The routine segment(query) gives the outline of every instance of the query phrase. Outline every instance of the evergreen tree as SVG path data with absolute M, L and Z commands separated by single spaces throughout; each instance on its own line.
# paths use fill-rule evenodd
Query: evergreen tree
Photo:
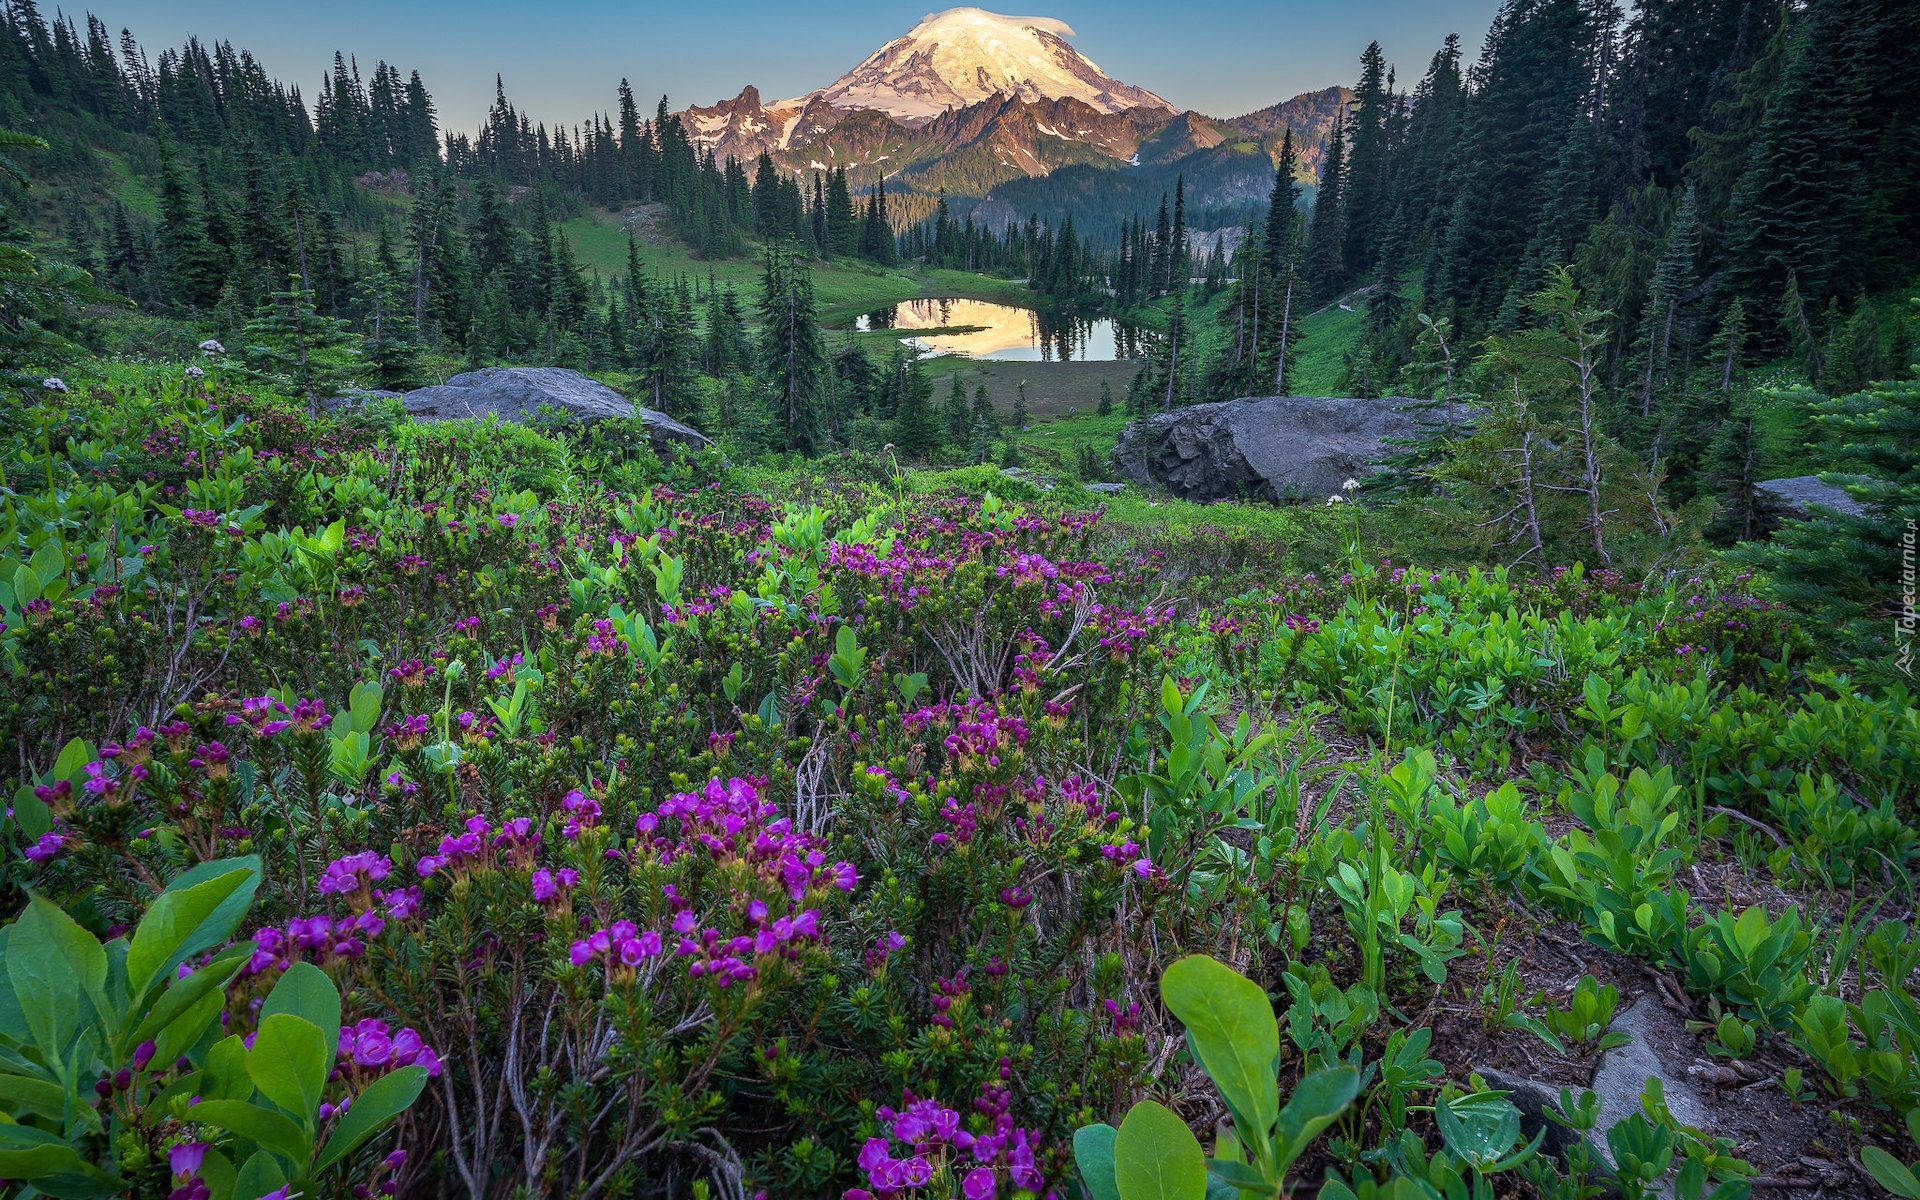
M 1328 301 L 1336 297 L 1345 283 L 1343 205 L 1345 147 L 1344 114 L 1337 114 L 1330 132 L 1320 174 L 1319 190 L 1315 199 L 1306 253 L 1306 275 L 1315 300 Z
M 1151 245 L 1152 255 L 1150 262 L 1151 294 L 1156 296 L 1166 294 L 1172 286 L 1172 226 L 1166 197 L 1163 192 Z M 1037 224 L 1037 218 L 1031 222 Z
M 921 361 L 917 356 L 906 360 L 901 375 L 901 392 L 893 439 L 904 454 L 920 460 L 927 459 L 942 441 L 942 429 L 932 401 L 932 386 Z
M 1425 272 L 1428 306 L 1446 309 L 1465 333 L 1482 327 L 1511 295 L 1513 315 L 1523 311 L 1525 298 L 1546 281 L 1524 277 L 1514 290 L 1525 253 L 1540 227 L 1552 168 L 1566 147 L 1569 127 L 1579 114 L 1594 120 L 1603 101 L 1596 85 L 1608 77 L 1599 68 L 1610 48 L 1611 7 L 1584 0 L 1507 0 L 1487 40 L 1443 186 L 1447 192 L 1433 208 L 1444 214 L 1429 234 L 1433 250 Z M 1577 225 L 1566 236 L 1578 236 Z
M 1103 379 L 1101 383 L 1100 397 L 1098 403 L 1097 414 L 1103 417 L 1111 415 L 1114 407 L 1114 402 L 1110 384 L 1107 380 Z
M 1030 425 L 1026 391 L 1026 382 L 1023 378 L 1017 385 L 1016 396 L 1009 428 L 1014 432 L 1025 431 Z
M 860 251 L 859 227 L 844 165 L 829 172 L 826 191 L 827 253 L 833 257 L 855 257 Z
M 1912 580 L 1913 530 L 1920 525 L 1920 369 L 1903 379 L 1875 384 L 1858 393 L 1829 400 L 1813 399 L 1814 418 L 1825 434 L 1834 465 L 1854 473 L 1840 482 L 1866 510 L 1857 516 L 1818 508 L 1806 519 L 1787 522 L 1771 541 L 1744 551 L 1742 556 L 1766 574 L 1774 595 L 1804 618 L 1804 626 L 1831 656 L 1852 661 L 1867 678 L 1889 682 L 1911 678 L 1919 652 L 1911 592 L 1900 593 L 1901 579 Z
M 1383 213 L 1388 202 L 1389 100 L 1386 65 L 1379 41 L 1371 42 L 1361 57 L 1361 75 L 1354 92 L 1353 111 L 1348 126 L 1348 140 L 1339 176 L 1341 193 L 1342 274 L 1347 278 L 1360 278 L 1373 270 L 1385 221 Z
M 950 391 L 941 416 L 946 441 L 953 446 L 962 447 L 967 443 L 971 419 L 967 397 L 960 372 L 955 370 L 950 377 Z
M 1802 363 L 1809 381 L 1817 387 L 1822 379 L 1822 362 L 1819 349 L 1819 341 L 1798 284 L 1797 271 L 1788 268 L 1781 305 L 1781 323 L 1794 350 Z
M 0 387 L 33 387 L 73 352 L 72 344 L 59 329 L 82 304 L 109 300 L 85 271 L 69 264 L 43 261 L 36 255 L 24 230 L 15 225 L 9 208 L 0 201 Z M 47 149 L 45 140 L 0 128 L 0 173 L 24 188 L 29 185 L 26 172 L 9 158 L 9 152 Z
M 1171 231 L 1171 243 L 1168 250 L 1168 288 L 1174 291 L 1186 291 L 1190 273 L 1185 203 L 1184 173 L 1176 177 L 1173 219 Z M 1067 220 L 1067 231 L 1071 230 L 1071 216 Z
M 1666 248 L 1650 280 L 1647 325 L 1643 335 L 1645 362 L 1639 389 L 1639 409 L 1642 419 L 1652 416 L 1656 397 L 1665 397 L 1675 382 L 1673 366 L 1677 340 L 1685 336 L 1683 306 L 1695 280 L 1699 239 L 1697 193 L 1691 185 L 1686 190 L 1670 231 Z
M 1715 431 L 1707 455 L 1707 470 L 1720 498 L 1719 508 L 1704 533 L 1711 539 L 1722 544 L 1751 541 L 1768 531 L 1769 506 L 1761 489 L 1763 437 L 1754 398 L 1742 392 Z
M 405 285 L 388 253 L 383 229 L 381 243 L 381 263 L 359 283 L 361 307 L 364 314 L 360 353 L 368 368 L 373 385 L 382 389 L 403 390 L 419 386 L 422 381 L 420 361 L 421 347 L 412 323 Z
M 1920 92 L 1906 63 L 1912 46 L 1920 43 L 1920 7 L 1901 0 L 1819 0 L 1807 6 L 1767 112 L 1754 136 L 1746 170 L 1733 192 L 1726 230 L 1730 282 L 1735 292 L 1765 303 L 1782 294 L 1791 270 L 1799 292 L 1817 307 L 1829 299 L 1910 278 L 1920 261 L 1920 168 Z
M 220 249 L 207 243 L 203 214 L 196 212 L 177 162 L 164 138 L 160 144 L 161 196 L 161 236 L 169 299 L 191 308 L 209 307 L 217 300 L 224 278 Z
M 707 373 L 716 376 L 723 375 L 731 370 L 750 369 L 752 356 L 743 313 L 737 293 L 729 284 L 724 291 L 709 289 L 704 346 L 704 355 Z
M 1489 341 L 1490 353 L 1513 379 L 1516 388 L 1534 391 L 1539 403 L 1561 410 L 1556 429 L 1548 430 L 1548 440 L 1563 443 L 1568 464 L 1566 483 L 1536 476 L 1535 485 L 1579 496 L 1585 509 L 1581 523 L 1596 560 L 1604 566 L 1612 561 L 1605 540 L 1606 515 L 1612 510 L 1608 500 L 1606 471 L 1614 451 L 1602 425 L 1603 386 L 1600 357 L 1607 314 L 1586 307 L 1569 270 L 1561 266 L 1550 273 L 1548 286 L 1529 300 L 1528 307 L 1542 319 L 1541 326 Z
M 354 340 L 344 321 L 322 315 L 315 309 L 313 293 L 301 285 L 298 276 L 291 276 L 287 288 L 267 296 L 245 330 L 245 359 L 251 372 L 276 384 L 306 402 L 309 416 L 317 416 L 322 398 L 332 398 L 351 377 L 355 365 Z
M 761 303 L 761 364 L 774 401 L 774 411 L 785 449 L 809 455 L 822 449 L 820 414 L 826 358 L 817 320 L 811 274 L 804 260 L 789 246 L 775 246 L 766 250 Z
M 1151 389 L 1165 412 L 1171 412 L 1182 397 L 1182 371 L 1190 369 L 1189 356 L 1191 334 L 1185 296 L 1177 291 L 1168 309 L 1166 328 L 1155 340 L 1149 355 L 1149 362 L 1153 371 Z
M 455 184 L 436 168 L 416 183 L 416 195 L 408 218 L 411 244 L 410 287 L 415 326 L 422 338 L 431 342 L 437 333 L 464 331 L 470 327 L 470 311 L 467 300 L 465 262 L 459 251 L 459 234 Z
M 982 382 L 976 385 L 973 399 L 972 424 L 976 430 L 983 428 L 987 431 L 987 438 L 989 442 L 999 434 L 999 423 L 997 414 L 985 384 Z

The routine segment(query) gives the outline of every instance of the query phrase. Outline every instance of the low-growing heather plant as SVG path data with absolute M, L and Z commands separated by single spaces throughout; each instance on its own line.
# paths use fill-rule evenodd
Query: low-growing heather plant
M 1724 1057 L 1804 1072 L 1840 1107 L 1903 1117 L 1920 1098 L 1910 913 L 1920 718 L 1905 691 L 1866 692 L 1826 668 L 1783 614 L 1716 569 L 1632 583 L 1608 571 L 1439 569 L 1365 560 L 1369 519 L 1345 513 L 1346 570 L 1326 577 L 1265 569 L 1244 545 L 1214 547 L 1219 570 L 988 468 L 912 478 L 874 460 L 748 475 L 713 458 L 661 459 L 625 428 L 417 427 L 387 411 L 311 421 L 214 373 L 188 380 L 109 372 L 4 450 L 11 494 L 0 518 L 0 727 L 15 778 L 0 837 L 10 901 L 0 1013 L 0 1175 L 54 1195 L 463 1195 L 964 1197 L 1283 1194 L 1318 1176 L 1328 1196 L 1584 1195 L 1598 1175 L 1587 1149 L 1551 1158 L 1422 1014 L 1458 1009 L 1482 1036 L 1568 1052 L 1607 1043 L 1618 984 L 1588 977 L 1558 1006 L 1495 951 L 1552 930 L 1634 957 L 1691 996 Z M 1604 1131 L 1569 1097 L 1560 1116 L 1613 1147 L 1635 1185 L 1739 1191 L 1750 1168 L 1655 1104 L 1639 1124 Z M 1745 853 L 1779 893 L 1735 906 L 1694 881 Z M 1259 576 L 1236 597 L 1186 585 Z

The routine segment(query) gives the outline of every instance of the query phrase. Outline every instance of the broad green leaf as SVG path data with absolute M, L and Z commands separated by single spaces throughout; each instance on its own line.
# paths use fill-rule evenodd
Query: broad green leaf
M 178 950 L 182 959 L 200 954 L 230 940 L 250 909 L 263 872 L 262 860 L 256 855 L 247 855 L 201 863 L 180 873 L 169 884 L 169 892 L 190 888 L 239 869 L 251 870 L 252 876 L 222 902 Z
M 13 931 L 13 926 L 0 926 L 0 1045 L 22 1045 L 33 1039 L 34 1035 L 14 992 L 7 966 L 7 959 Z
M 207 1185 L 210 1200 L 230 1200 L 236 1178 L 236 1171 L 230 1159 L 218 1149 L 210 1148 L 204 1156 L 199 1173 L 201 1180 Z
M 1920 1182 L 1912 1171 L 1892 1155 L 1876 1146 L 1867 1146 L 1862 1149 L 1860 1156 L 1862 1164 L 1877 1182 L 1890 1193 L 1905 1200 L 1920 1200 Z
M 1463 1157 L 1495 1161 L 1513 1147 L 1521 1131 L 1519 1111 L 1502 1095 L 1491 1092 L 1482 1092 L 1462 1097 L 1450 1103 L 1444 1096 L 1436 1102 L 1435 1121 L 1448 1148 Z
M 174 981 L 147 1011 L 140 1023 L 123 1042 L 134 1046 L 155 1037 L 210 994 L 217 993 L 242 965 L 242 960 L 237 958 L 209 964 L 183 979 Z
M 317 1110 L 331 1064 L 322 1030 L 307 1019 L 283 1012 L 263 1018 L 247 1057 L 247 1071 L 262 1095 L 298 1118 L 310 1129 L 317 1119 Z
M 206 992 L 198 1001 L 182 1008 L 176 1018 L 159 1031 L 154 1039 L 156 1046 L 155 1060 L 163 1063 L 174 1062 L 186 1056 L 202 1039 L 218 1020 L 225 1006 L 226 997 L 222 989 L 216 988 Z
M 14 595 L 13 600 L 16 605 L 22 607 L 34 600 L 40 598 L 40 587 L 37 577 L 27 565 L 21 564 L 15 568 L 11 583 Z
M 48 899 L 31 892 L 29 906 L 13 926 L 6 959 L 7 972 L 27 1026 L 49 1062 L 64 1061 L 82 1009 L 78 999 L 83 993 L 100 1003 L 106 974 L 106 953 L 97 940 Z
M 82 776 L 85 767 L 97 759 L 90 744 L 83 739 L 75 737 L 68 742 L 62 749 L 56 760 L 53 775 L 56 780 L 75 780 Z
M 112 1196 L 123 1192 L 126 1185 L 89 1164 L 64 1140 L 46 1131 L 11 1123 L 0 1123 L 0 1178 L 31 1181 L 35 1191 L 62 1200 Z
M 1243 1143 L 1263 1142 L 1279 1110 L 1276 1071 L 1279 1048 L 1278 1025 L 1265 992 L 1258 985 L 1210 957 L 1194 954 L 1172 964 L 1163 975 L 1160 988 L 1169 1010 L 1184 1023 L 1196 1056 L 1221 1092 L 1236 1120 Z
M 1207 1170 L 1201 1146 L 1182 1120 L 1164 1106 L 1152 1101 L 1144 1101 L 1133 1106 L 1118 1131 L 1114 1144 L 1114 1168 L 1119 1200 L 1204 1200 L 1207 1187 Z
M 0 1149 L 0 1177 L 18 1180 L 33 1180 L 39 1177 L 78 1170 L 86 1164 L 71 1147 L 62 1143 L 40 1145 L 25 1150 Z
M 377 723 L 383 699 L 383 688 L 376 682 L 361 682 L 354 686 L 349 695 L 349 710 L 352 730 L 361 733 L 372 733 Z
M 370 1085 L 355 1098 L 346 1115 L 340 1119 L 331 1137 L 315 1162 L 314 1173 L 318 1174 L 346 1157 L 414 1103 L 425 1085 L 428 1075 L 425 1067 L 407 1066 L 390 1072 Z
M 223 1099 L 205 1100 L 193 1107 L 193 1120 L 220 1128 L 247 1139 L 293 1163 L 304 1166 L 310 1153 L 310 1139 L 293 1120 L 282 1114 L 244 1101 Z M 252 1166 L 250 1159 L 241 1172 L 243 1178 Z
M 0 1073 L 0 1096 L 12 1103 L 17 1103 L 42 1116 L 57 1121 L 65 1120 L 67 1090 L 54 1082 L 13 1073 Z
M 1114 1145 L 1118 1130 L 1102 1122 L 1077 1129 L 1073 1138 L 1074 1155 L 1080 1176 L 1091 1200 L 1120 1200 L 1115 1174 Z
M 50 540 L 41 544 L 31 557 L 29 564 L 40 584 L 44 586 L 62 577 L 66 571 L 67 559 L 64 549 L 57 541 Z
M 1259 1171 L 1242 1162 L 1215 1157 L 1208 1164 L 1211 1180 L 1225 1183 L 1237 1193 L 1241 1191 L 1251 1191 L 1270 1195 L 1273 1190 L 1271 1185 Z
M 197 1073 L 200 1078 L 197 1094 L 204 1100 L 217 1099 L 245 1100 L 253 1094 L 254 1085 L 246 1070 L 246 1048 L 240 1035 L 231 1035 L 222 1039 L 207 1050 L 202 1070 Z
M 338 1049 L 342 1008 L 340 994 L 330 978 L 317 967 L 305 962 L 295 964 L 284 973 L 267 998 L 262 1009 L 262 1019 L 280 1013 L 286 1013 L 302 1018 L 321 1030 L 325 1042 L 327 1059 L 330 1063 Z
M 257 885 L 257 874 L 241 868 L 187 888 L 171 887 L 150 905 L 141 920 L 128 949 L 126 966 L 129 991 L 136 998 L 144 995 L 160 978 L 183 962 L 182 949 L 235 891 L 250 881 Z
M 288 1181 L 279 1164 L 268 1151 L 261 1150 L 249 1157 L 236 1174 L 230 1200 L 254 1200 L 280 1188 Z
M 1359 1087 L 1359 1073 L 1351 1067 L 1311 1072 L 1294 1089 L 1276 1124 L 1274 1139 L 1277 1153 L 1274 1170 L 1281 1173 L 1310 1145 L 1314 1138 L 1340 1115 L 1354 1099 Z
M 31 785 L 23 785 L 14 792 L 13 803 L 14 816 L 29 841 L 37 840 L 51 829 L 52 815 L 49 806 L 35 795 Z

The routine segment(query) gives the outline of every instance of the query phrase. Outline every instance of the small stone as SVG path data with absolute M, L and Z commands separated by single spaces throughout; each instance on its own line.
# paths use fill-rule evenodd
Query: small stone
M 1643 1112 L 1641 1097 L 1650 1078 L 1661 1078 L 1665 1102 L 1674 1119 L 1684 1125 L 1710 1131 L 1712 1123 L 1706 1106 L 1682 1072 L 1666 1069 L 1654 1047 L 1657 1032 L 1685 1034 L 1680 1020 L 1664 1008 L 1650 992 L 1615 1017 L 1608 1031 L 1629 1034 L 1629 1041 L 1603 1053 L 1590 1088 L 1600 1096 L 1601 1106 L 1594 1140 L 1605 1161 L 1613 1162 L 1604 1136 L 1616 1123 Z M 1654 1189 L 1658 1195 L 1672 1195 L 1671 1180 L 1662 1180 Z

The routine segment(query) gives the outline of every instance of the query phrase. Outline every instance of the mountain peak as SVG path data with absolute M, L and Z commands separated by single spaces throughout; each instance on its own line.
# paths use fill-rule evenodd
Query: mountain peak
M 1105 114 L 1143 107 L 1173 111 L 1173 106 L 1152 92 L 1114 80 L 1067 42 L 1074 30 L 1056 18 L 1003 15 L 965 6 L 927 15 L 908 34 L 889 42 L 830 86 L 776 106 L 798 107 L 817 97 L 836 107 L 882 110 L 910 127 L 926 123 L 950 109 L 965 108 L 997 93 L 1028 100 L 1074 98 Z

